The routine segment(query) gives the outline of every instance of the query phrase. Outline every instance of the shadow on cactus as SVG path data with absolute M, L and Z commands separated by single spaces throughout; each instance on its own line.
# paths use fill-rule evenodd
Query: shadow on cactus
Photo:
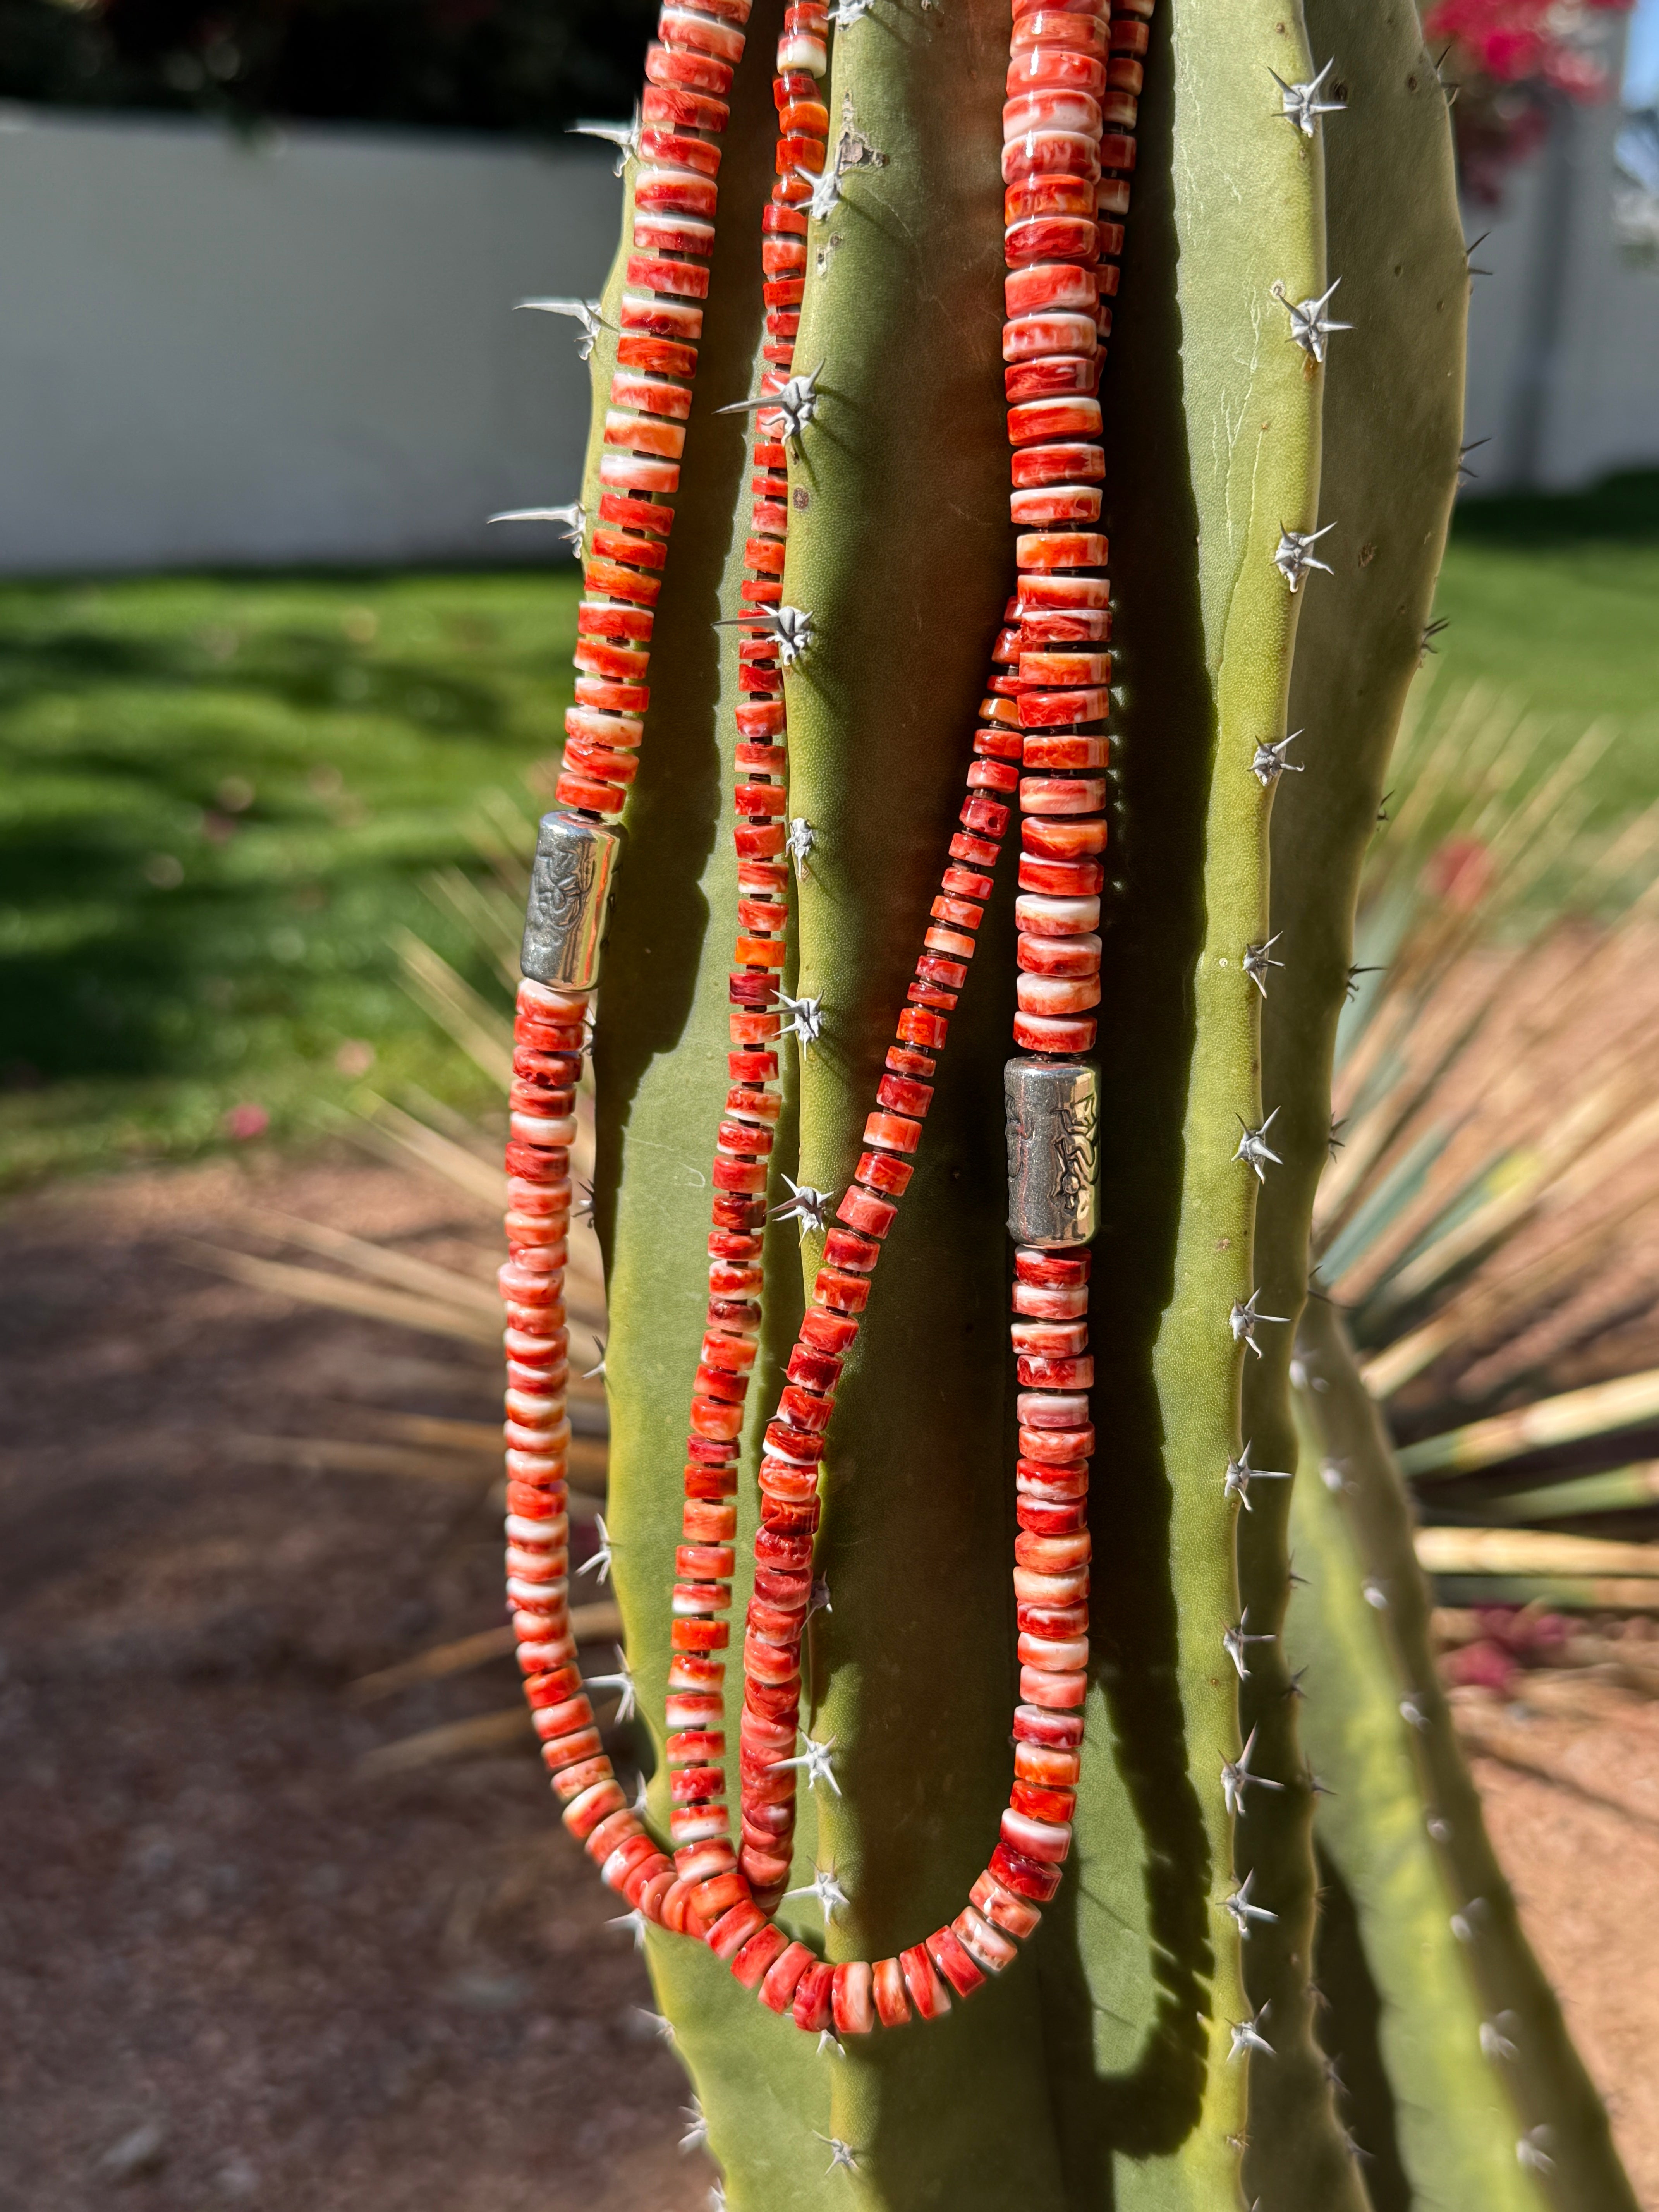
M 913 0 L 757 8 L 665 9 L 627 174 L 624 249 L 587 330 L 599 398 L 580 517 L 586 579 L 568 744 L 535 858 L 511 1065 L 507 1296 L 508 1607 L 538 1736 L 568 1826 L 635 1913 L 733 2205 L 1052 2206 L 1632 2205 L 1598 2107 L 1517 1932 L 1435 1692 L 1403 1493 L 1328 1311 L 1305 1296 L 1360 870 L 1423 635 L 1458 460 L 1465 273 L 1443 103 L 1410 9 L 1267 13 L 1021 7 L 1017 17 Z M 630 1802 L 583 1684 L 570 1593 L 573 1164 L 591 1024 L 611 1448 L 605 1541 L 655 1773 Z M 1299 1483 L 1291 1350 L 1299 1328 L 1322 1462 L 1364 1462 L 1362 1529 L 1308 1520 L 1330 1489 Z M 428 1002 L 476 1054 L 500 1054 L 491 1015 L 411 955 Z M 504 957 L 499 896 L 450 884 Z M 1340 2029 L 1352 2100 L 1339 2115 L 1326 2051 Z M 1291 1532 L 1322 1571 L 1292 1607 Z

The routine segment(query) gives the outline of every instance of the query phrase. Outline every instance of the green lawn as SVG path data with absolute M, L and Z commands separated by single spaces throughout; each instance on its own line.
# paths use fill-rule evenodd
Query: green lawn
M 404 994 L 386 939 L 404 921 L 464 963 L 474 957 L 422 889 L 434 866 L 472 857 L 464 826 L 476 799 L 493 787 L 522 792 L 524 771 L 556 746 L 569 689 L 576 580 L 570 568 L 550 574 L 157 580 L 0 586 L 0 1176 L 13 1184 L 55 1170 L 194 1153 L 227 1140 L 226 1116 L 239 1106 L 263 1109 L 276 1136 L 304 1127 L 318 1100 L 343 1099 L 361 1076 L 394 1092 L 412 1081 L 461 1106 L 483 1103 L 489 1088 Z
M 1620 734 L 1596 769 L 1597 810 L 1607 816 L 1633 812 L 1659 796 L 1659 471 L 1623 475 L 1582 495 L 1467 499 L 1461 504 L 1437 595 L 1436 617 L 1448 618 L 1433 667 L 1441 682 L 1458 684 L 1479 678 L 1561 716 L 1561 735 L 1571 738 L 1599 716 L 1613 718 Z
M 476 974 L 476 954 L 422 889 L 434 866 L 471 858 L 465 824 L 481 793 L 521 789 L 525 770 L 556 748 L 568 691 L 576 578 L 564 568 L 543 574 L 176 579 L 0 586 L 0 1180 L 149 1158 L 183 1158 L 232 1140 L 226 1120 L 238 1107 L 262 1109 L 276 1138 L 307 1129 L 319 1101 L 343 1100 L 362 1077 L 394 1095 L 411 1082 L 463 1108 L 486 1103 L 489 1087 L 404 994 L 386 940 L 405 921 Z M 1484 678 L 1559 714 L 1564 741 L 1604 713 L 1622 730 L 1596 774 L 1603 811 L 1626 813 L 1659 793 L 1659 473 L 1572 498 L 1466 502 L 1445 563 L 1436 612 L 1450 619 L 1430 668 L 1443 684 Z

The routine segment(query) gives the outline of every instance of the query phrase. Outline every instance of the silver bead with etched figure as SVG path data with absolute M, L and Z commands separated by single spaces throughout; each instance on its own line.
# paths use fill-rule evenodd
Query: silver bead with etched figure
M 587 989 L 597 983 L 611 889 L 625 834 L 618 828 L 569 813 L 554 812 L 542 817 L 532 872 L 520 964 L 525 976 L 550 987 L 572 990 Z
M 1096 1070 L 1087 1063 L 1017 1057 L 1005 1065 L 1010 1233 L 1018 1244 L 1056 1248 L 1089 1243 L 1097 1233 L 1098 1179 L 1098 1082 Z

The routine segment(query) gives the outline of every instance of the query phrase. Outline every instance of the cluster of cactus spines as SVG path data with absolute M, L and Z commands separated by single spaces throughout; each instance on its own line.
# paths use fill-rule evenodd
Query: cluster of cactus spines
M 1343 994 L 1357 860 L 1430 588 L 1455 468 L 1462 298 L 1443 275 L 1457 231 L 1443 113 L 1413 12 L 1317 0 L 1305 27 L 1297 12 L 1172 0 L 1149 58 L 1121 321 L 1103 388 L 1117 653 L 1114 917 L 1100 1006 L 1103 1235 L 1097 1255 L 1093 1670 L 1070 1873 L 1023 1966 L 929 2029 L 814 2042 L 769 2016 L 704 1947 L 638 1923 L 665 2011 L 700 2092 L 690 2134 L 720 2160 L 732 2205 L 1167 2206 L 1361 2212 L 1365 2186 L 1315 2030 L 1313 1821 L 1325 1785 L 1298 1746 L 1297 1706 L 1321 1689 L 1288 1669 L 1289 1340 L 1304 1306 L 1308 1214 L 1328 1133 L 1329 1044 Z M 761 1426 L 777 1397 L 835 1193 L 844 1188 L 935 881 L 1012 571 L 1002 396 L 1000 121 L 1008 18 L 974 0 L 839 0 L 828 97 L 835 157 L 800 179 L 809 241 L 796 360 L 786 379 L 753 269 L 778 139 L 764 59 L 785 11 L 759 0 L 729 102 L 708 291 L 669 562 L 653 612 L 650 735 L 627 806 L 630 851 L 613 913 L 597 1044 L 601 1156 L 595 1212 L 610 1262 L 613 1498 L 604 1542 L 629 1631 L 618 1686 L 654 1725 L 667 1675 L 685 1391 L 704 1329 L 708 1139 L 725 1099 L 729 924 L 741 888 L 720 799 L 763 630 L 789 707 L 788 789 L 777 843 L 796 878 L 778 1005 L 800 1052 L 781 1056 L 763 1326 L 741 1433 L 733 1610 L 747 1599 Z M 778 1921 L 833 1960 L 891 1953 L 956 1911 L 1007 1794 L 1011 1388 L 1000 1348 L 1006 1264 L 1000 1090 L 1013 969 L 1005 884 L 957 1012 L 906 1207 L 838 1392 L 803 1655 L 799 1823 Z M 595 511 L 626 250 L 600 302 L 532 302 L 574 317 L 600 395 L 580 502 L 534 513 L 580 534 Z M 757 605 L 745 480 L 787 462 L 788 550 L 780 593 Z M 638 131 L 615 136 L 631 231 Z M 648 1811 L 668 1829 L 667 1774 L 659 1764 Z

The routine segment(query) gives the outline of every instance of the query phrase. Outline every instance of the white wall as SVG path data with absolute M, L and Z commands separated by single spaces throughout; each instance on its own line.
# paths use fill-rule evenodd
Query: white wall
M 1612 228 L 1613 143 L 1620 125 L 1620 108 L 1612 101 L 1590 108 L 1569 110 L 1540 153 L 1514 172 L 1504 210 L 1497 213 L 1473 205 L 1465 210 L 1468 235 L 1489 233 L 1471 258 L 1492 274 L 1476 280 L 1471 299 L 1465 438 L 1493 441 L 1469 460 L 1480 475 L 1476 493 L 1528 483 L 1557 489 L 1584 484 L 1614 469 L 1659 464 L 1659 270 L 1623 258 Z
M 544 528 L 483 525 L 493 509 L 570 499 L 579 481 L 588 410 L 587 375 L 564 319 L 512 310 L 520 296 L 596 293 L 618 234 L 620 191 L 604 149 L 536 151 L 489 141 L 301 128 L 245 147 L 209 125 L 10 110 L 0 120 L 0 570 L 27 573 L 196 564 L 457 560 L 544 556 L 557 538 Z
M 620 193 L 607 152 L 575 143 L 547 153 L 485 140 L 303 127 L 244 146 L 208 124 L 11 110 L 0 114 L 0 571 L 22 574 L 167 566 L 543 558 L 558 541 L 544 529 L 483 526 L 489 511 L 573 496 L 586 434 L 588 381 L 564 321 L 511 310 L 526 294 L 589 295 L 598 289 L 617 239 Z M 1659 462 L 1659 276 L 1620 260 L 1608 222 L 1613 106 L 1576 115 L 1565 138 L 1522 170 L 1476 260 L 1495 271 L 1474 290 L 1467 436 L 1495 438 L 1474 461 L 1487 491 L 1533 473 L 1552 486 L 1585 482 L 1610 467 Z M 1557 343 L 1540 356 L 1528 345 L 1540 288 L 1540 227 L 1563 216 Z M 1527 437 L 1528 378 L 1537 378 L 1536 438 Z

